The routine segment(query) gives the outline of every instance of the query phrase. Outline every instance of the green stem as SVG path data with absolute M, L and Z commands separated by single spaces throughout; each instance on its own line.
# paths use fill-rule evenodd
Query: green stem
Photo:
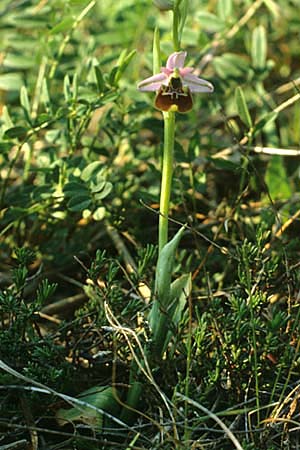
M 159 254 L 168 240 L 168 221 L 170 201 L 173 167 L 174 140 L 175 130 L 175 112 L 171 111 L 164 113 L 164 144 L 162 168 L 161 193 L 160 198 L 160 206 L 159 229 Z

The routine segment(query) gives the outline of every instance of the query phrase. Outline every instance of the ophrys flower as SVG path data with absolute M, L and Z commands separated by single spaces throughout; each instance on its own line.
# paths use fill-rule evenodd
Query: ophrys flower
M 200 78 L 194 73 L 195 69 L 191 67 L 184 67 L 184 64 L 187 53 L 184 51 L 172 53 L 167 60 L 166 67 L 162 67 L 160 73 L 154 75 L 142 81 L 138 84 L 138 89 L 142 91 L 157 91 L 155 102 L 155 106 L 162 111 L 171 111 L 186 112 L 191 111 L 193 104 L 191 93 L 209 93 L 213 92 L 214 88 L 212 84 L 206 80 Z

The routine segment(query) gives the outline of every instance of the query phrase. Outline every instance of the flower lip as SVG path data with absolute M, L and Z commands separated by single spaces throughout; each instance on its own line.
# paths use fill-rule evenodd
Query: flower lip
M 155 106 L 159 109 L 163 111 L 171 111 L 169 110 L 177 111 L 182 113 L 190 111 L 192 109 L 193 103 L 192 97 L 189 89 L 184 87 L 182 83 L 181 77 L 173 77 L 171 76 L 169 80 L 169 85 L 161 87 L 158 92 L 155 99 Z

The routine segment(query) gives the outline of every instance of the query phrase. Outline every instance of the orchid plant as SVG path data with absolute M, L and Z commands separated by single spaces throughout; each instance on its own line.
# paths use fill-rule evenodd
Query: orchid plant
M 162 177 L 161 184 L 159 226 L 159 253 L 156 271 L 155 288 L 152 305 L 148 318 L 151 332 L 151 345 L 146 347 L 145 356 L 150 362 L 159 360 L 167 348 L 168 344 L 180 322 L 186 304 L 186 300 L 191 290 L 191 274 L 185 274 L 172 282 L 173 263 L 175 258 L 175 253 L 185 228 L 183 226 L 169 242 L 168 237 L 168 221 L 172 180 L 174 144 L 175 140 L 175 117 L 177 112 L 185 113 L 191 110 L 193 106 L 192 93 L 212 93 L 214 89 L 213 85 L 208 81 L 198 77 L 194 68 L 183 66 L 188 52 L 182 51 L 176 51 L 168 57 L 165 67 L 161 67 L 160 72 L 141 81 L 137 87 L 140 91 L 151 92 L 156 92 L 155 107 L 163 112 L 164 124 L 164 146 L 162 164 Z M 142 384 L 139 380 L 139 371 L 132 371 L 127 401 L 128 410 L 123 410 L 122 418 L 127 422 L 133 407 L 137 406 L 142 390 Z M 160 59 L 159 39 L 154 39 L 154 61 Z
M 93 401 L 106 412 L 114 407 L 118 410 L 123 406 L 117 422 L 124 425 L 132 422 L 139 404 L 143 386 L 142 376 L 152 377 L 152 371 L 161 359 L 178 328 L 186 307 L 186 301 L 191 291 L 191 274 L 184 274 L 172 281 L 173 266 L 178 245 L 185 230 L 184 225 L 170 241 L 168 235 L 168 222 L 172 181 L 175 134 L 175 121 L 176 113 L 186 113 L 192 109 L 193 105 L 192 93 L 212 93 L 214 89 L 213 85 L 208 81 L 198 77 L 196 68 L 184 66 L 187 55 L 186 51 L 180 51 L 180 38 L 187 11 L 188 0 L 154 0 L 158 5 L 159 9 L 166 10 L 170 9 L 173 13 L 173 37 L 174 51 L 168 58 L 165 67 L 160 67 L 160 43 L 158 31 L 154 31 L 154 46 L 153 50 L 154 74 L 140 82 L 137 87 L 140 91 L 149 92 L 156 92 L 155 103 L 156 108 L 162 111 L 164 122 L 164 139 L 162 163 L 162 171 L 159 218 L 158 242 L 159 252 L 155 277 L 155 287 L 148 317 L 150 332 L 149 339 L 143 344 L 139 343 L 138 347 L 141 353 L 141 359 L 133 352 L 133 360 L 130 373 L 129 387 L 125 404 L 121 401 L 117 389 L 110 387 L 100 390 L 97 394 L 85 392 L 89 402 Z M 69 411 L 59 413 L 61 418 L 71 417 L 79 412 L 73 409 Z

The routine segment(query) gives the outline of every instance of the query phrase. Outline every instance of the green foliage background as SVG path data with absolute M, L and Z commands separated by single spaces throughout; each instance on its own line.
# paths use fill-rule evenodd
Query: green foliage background
M 62 406 L 57 398 L 24 389 L 24 382 L 5 371 L 1 372 L 0 446 L 25 438 L 35 448 L 179 448 L 232 448 L 232 443 L 215 422 L 185 398 L 214 411 L 236 434 L 244 449 L 297 448 L 299 373 L 299 152 L 300 130 L 299 1 L 247 0 L 195 1 L 191 1 L 181 47 L 188 52 L 187 64 L 195 67 L 216 86 L 214 94 L 194 96 L 194 110 L 186 115 L 178 115 L 170 233 L 175 233 L 181 223 L 189 224 L 177 256 L 176 274 L 193 273 L 193 290 L 186 315 L 167 354 L 153 375 L 162 392 L 169 398 L 173 417 L 151 383 L 144 382 L 144 413 L 134 431 L 105 431 L 105 425 L 81 417 L 64 427 L 54 419 Z M 0 74 L 1 139 L 0 144 L 0 213 L 1 225 L 0 258 L 1 285 L 0 306 L 0 360 L 30 379 L 74 396 L 92 386 L 121 384 L 125 392 L 132 353 L 125 338 L 110 329 L 105 310 L 106 301 L 121 325 L 135 330 L 142 341 L 147 335 L 148 305 L 141 294 L 140 283 L 152 290 L 156 255 L 158 208 L 163 130 L 161 113 L 153 108 L 153 95 L 137 92 L 136 83 L 151 74 L 153 28 L 159 26 L 163 62 L 172 51 L 170 12 L 161 12 L 148 0 L 96 1 L 2 0 L 0 8 L 1 67 Z M 35 447 L 34 428 L 40 441 Z

